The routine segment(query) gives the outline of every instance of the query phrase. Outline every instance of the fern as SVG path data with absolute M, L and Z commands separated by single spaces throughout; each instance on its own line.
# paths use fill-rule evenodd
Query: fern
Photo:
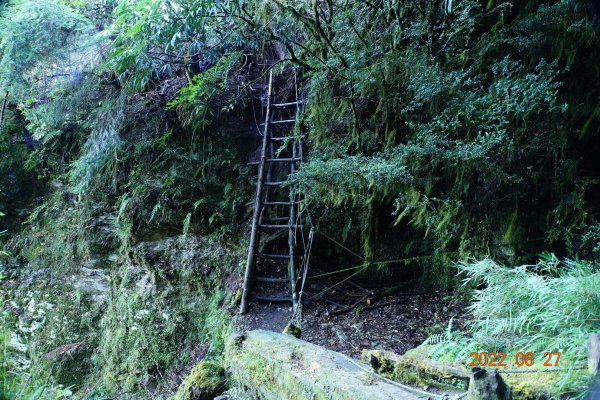
M 472 337 L 468 339 L 450 331 L 430 337 L 427 342 L 437 345 L 433 355 L 439 357 L 445 356 L 464 362 L 471 351 L 501 351 L 513 356 L 518 351 L 542 354 L 546 351 L 558 351 L 562 353 L 560 366 L 569 369 L 586 367 L 587 354 L 586 345 L 589 334 L 600 331 L 600 291 L 600 268 L 595 264 L 583 261 L 565 260 L 560 262 L 554 255 L 544 254 L 537 264 L 512 267 L 501 266 L 489 259 L 484 259 L 456 265 L 464 277 L 463 282 L 467 287 L 483 286 L 474 290 L 469 310 L 474 318 L 468 322 Z M 567 372 L 571 378 L 561 391 L 581 390 L 582 381 Z

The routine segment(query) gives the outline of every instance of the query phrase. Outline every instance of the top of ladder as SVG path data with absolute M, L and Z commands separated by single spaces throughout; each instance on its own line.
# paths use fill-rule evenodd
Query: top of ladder
M 271 104 L 271 106 L 276 107 L 287 107 L 303 105 L 306 103 L 303 101 L 294 101 L 296 102 L 279 103 L 275 103 Z

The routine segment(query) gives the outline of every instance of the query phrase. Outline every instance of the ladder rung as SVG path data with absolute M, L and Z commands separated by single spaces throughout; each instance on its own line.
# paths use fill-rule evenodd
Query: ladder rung
M 287 120 L 277 120 L 269 122 L 270 125 L 275 124 L 284 124 L 295 123 L 296 121 L 296 119 L 289 119 Z M 259 124 L 263 126 L 266 124 L 264 123 Z
M 290 202 L 288 201 L 273 201 L 271 202 L 263 202 L 263 205 L 285 205 L 290 206 L 294 204 L 298 204 L 301 202 L 299 201 Z M 254 202 L 249 203 L 252 204 L 254 204 Z
M 264 296 L 252 294 L 251 298 L 256 301 L 267 302 L 292 302 L 292 300 L 291 296 L 283 296 L 285 295 L 279 296 Z
M 269 162 L 298 162 L 303 160 L 300 158 L 273 158 L 266 160 Z
M 300 158 L 270 158 L 266 160 L 268 161 L 266 162 L 298 162 L 303 160 Z M 252 166 L 256 166 L 260 165 L 260 161 L 255 161 L 253 162 L 249 162 L 245 165 Z
M 271 106 L 276 107 L 286 107 L 300 105 L 306 103 L 303 101 L 300 101 L 296 102 L 291 102 L 285 103 L 271 104 Z
M 286 183 L 288 181 L 275 181 L 273 182 L 264 182 L 264 185 L 267 186 L 280 186 Z
M 297 139 L 297 137 L 291 136 L 287 136 L 285 137 L 271 137 L 270 140 L 275 141 L 283 141 L 291 139 Z M 301 135 L 300 138 L 303 138 L 307 135 Z
M 289 255 L 279 254 L 262 253 L 258 253 L 258 256 L 265 258 L 274 259 L 289 259 L 290 257 Z
M 272 218 L 268 218 L 266 222 L 265 220 L 266 223 L 280 221 L 288 221 L 289 219 L 289 217 L 274 217 Z
M 253 278 L 253 280 L 257 282 L 270 283 L 286 283 L 290 282 L 288 277 L 280 278 L 274 277 L 258 276 Z
M 260 228 L 269 229 L 284 229 L 289 227 L 289 225 L 277 224 L 260 224 L 259 226 Z M 303 228 L 303 225 L 293 225 L 290 227 L 295 228 Z

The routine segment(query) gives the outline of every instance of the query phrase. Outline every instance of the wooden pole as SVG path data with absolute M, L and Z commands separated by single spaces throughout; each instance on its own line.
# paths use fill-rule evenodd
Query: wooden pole
M 298 296 L 296 288 L 296 235 L 296 216 L 295 195 L 293 187 L 290 187 L 290 204 L 289 221 L 288 236 L 289 258 L 288 271 L 291 287 L 293 310 L 295 315 L 298 305 Z M 292 161 L 296 158 L 297 154 L 296 149 L 297 143 L 295 140 L 292 146 Z M 290 176 L 295 172 L 295 161 L 290 162 Z
M 265 169 L 267 157 L 267 150 L 269 142 L 269 137 L 270 107 L 272 92 L 272 81 L 273 73 L 271 69 L 269 79 L 266 111 L 260 162 L 259 166 L 253 216 L 251 233 L 243 285 L 243 291 L 240 306 L 240 313 L 245 314 L 248 309 L 248 303 L 251 286 L 251 281 L 256 261 L 256 256 L 259 232 L 258 229 L 262 206 L 263 187 L 265 174 Z
M 288 271 L 291 287 L 293 311 L 293 314 L 296 315 L 298 308 L 298 295 L 296 285 L 297 281 L 296 270 L 296 233 L 297 225 L 299 225 L 296 220 L 296 195 L 292 186 L 290 186 L 290 205 L 289 220 L 288 237 L 289 257 Z M 298 144 L 301 148 L 301 141 L 294 139 L 292 146 L 292 161 L 290 164 L 290 176 L 291 178 L 295 171 L 295 160 L 298 155 L 297 148 Z M 300 109 L 297 76 L 294 72 L 294 83 L 296 107 L 296 114 L 295 116 L 296 124 L 300 116 Z

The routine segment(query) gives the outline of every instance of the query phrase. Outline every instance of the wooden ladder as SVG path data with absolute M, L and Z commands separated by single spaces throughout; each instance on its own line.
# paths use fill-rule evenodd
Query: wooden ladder
M 294 92 L 292 101 L 285 100 L 273 103 L 273 74 L 271 70 L 265 102 L 265 118 L 262 124 L 262 144 L 259 162 L 251 163 L 258 166 L 258 173 L 251 232 L 240 307 L 240 314 L 248 312 L 249 300 L 273 302 L 291 302 L 295 311 L 298 305 L 297 276 L 297 232 L 303 227 L 298 223 L 301 198 L 288 183 L 288 177 L 296 171 L 303 158 L 302 135 L 291 134 L 302 111 L 303 102 L 299 100 L 296 74 L 294 72 Z M 257 283 L 264 285 L 271 284 L 287 284 L 289 292 L 281 296 L 267 296 L 250 292 Z M 287 230 L 287 252 L 280 248 L 270 252 L 259 249 L 261 245 L 266 248 L 270 237 L 264 238 L 268 234 L 280 238 L 285 235 Z M 257 264 L 266 265 L 262 272 L 265 276 L 256 275 Z M 281 272 L 287 270 L 287 276 Z M 283 266 L 287 261 L 287 269 Z

